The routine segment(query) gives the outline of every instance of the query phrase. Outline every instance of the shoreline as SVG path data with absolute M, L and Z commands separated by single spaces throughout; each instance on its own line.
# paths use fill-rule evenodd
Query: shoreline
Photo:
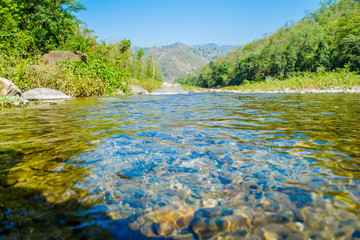
M 195 89 L 187 90 L 190 94 L 205 93 L 225 93 L 248 94 L 306 94 L 312 94 L 335 93 L 360 93 L 360 87 L 355 87 L 351 89 L 314 89 L 292 90 L 290 89 L 269 91 L 255 90 L 256 91 L 246 90 L 239 90 L 217 89 Z M 0 109 L 12 108 L 13 107 L 17 108 L 41 105 L 45 105 L 47 104 L 52 105 L 56 105 L 66 101 L 58 100 L 54 100 L 35 101 L 36 103 L 27 100 L 20 97 L 10 97 L 0 96 L 0 100 L 2 100 L 2 104 L 0 104 Z M 101 97 L 114 97 L 112 96 L 98 96 Z M 150 93 L 149 96 L 157 96 Z M 121 95 L 124 96 L 134 96 L 132 95 Z M 78 97 L 74 97 L 75 100 Z
M 217 89 L 197 89 L 187 90 L 191 93 L 237 93 L 241 94 L 256 93 L 270 93 L 277 94 L 275 93 L 296 94 L 307 94 L 328 93 L 360 93 L 360 87 L 355 87 L 351 89 L 311 89 L 293 90 L 289 89 L 281 90 L 266 91 L 260 90 L 250 91 L 252 90 L 237 90 Z

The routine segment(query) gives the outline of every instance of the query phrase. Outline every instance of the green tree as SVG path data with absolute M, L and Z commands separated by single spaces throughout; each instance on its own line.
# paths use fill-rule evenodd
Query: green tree
M 360 36 L 356 36 L 351 34 L 342 40 L 340 47 L 340 52 L 341 54 L 339 60 L 340 60 L 342 64 L 350 64 L 351 69 L 359 71 L 360 69 Z
M 286 75 L 295 71 L 296 70 L 295 68 L 297 60 L 297 57 L 295 48 L 291 42 L 287 47 L 286 52 L 285 50 L 286 66 Z
M 328 70 L 330 65 L 330 54 L 328 44 L 323 40 L 322 39 L 318 45 L 318 49 L 316 51 L 316 57 L 317 67 L 320 69 L 324 70 Z
M 24 55 L 33 48 L 34 43 L 35 39 L 28 31 L 22 31 L 21 27 L 20 25 L 24 18 L 23 9 L 24 8 L 23 3 L 17 0 L 1 0 L 0 3 L 0 49 L 3 53 L 11 51 L 13 49 L 17 49 L 16 53 L 20 55 Z
M 141 61 L 142 57 L 145 55 L 145 51 L 142 47 L 141 49 L 137 51 L 136 56 L 137 60 L 140 61 Z
M 29 0 L 25 1 L 19 0 L 0 0 L 0 11 L 0 37 L 1 35 L 0 43 L 2 46 L 6 45 L 24 52 L 25 51 L 30 54 L 36 53 L 38 51 L 45 52 L 58 47 L 62 43 L 72 36 L 74 32 L 78 27 L 80 23 L 72 13 L 85 9 L 83 5 L 74 0 Z
M 125 38 L 126 39 L 123 39 L 120 43 L 120 54 L 124 54 L 127 53 L 131 46 L 131 41 Z
M 231 64 L 227 62 L 222 62 L 218 64 L 214 64 L 210 65 L 211 70 L 212 72 L 211 77 L 208 81 L 208 85 L 209 87 L 222 86 L 227 85 L 228 81 L 228 76 L 230 72 L 231 68 Z

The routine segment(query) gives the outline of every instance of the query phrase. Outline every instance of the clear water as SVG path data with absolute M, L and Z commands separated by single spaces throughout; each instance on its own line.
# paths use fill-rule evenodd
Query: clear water
M 360 94 L 316 94 L 312 95 L 280 94 L 194 94 L 187 96 L 135 96 L 131 97 L 78 99 L 60 105 L 21 109 L 0 110 L 0 239 L 241 239 L 360 239 Z

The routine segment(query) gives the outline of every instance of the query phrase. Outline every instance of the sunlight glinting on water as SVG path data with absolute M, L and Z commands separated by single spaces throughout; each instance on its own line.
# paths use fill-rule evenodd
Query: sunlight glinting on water
M 10 130 L 2 133 L 0 152 L 5 159 L 16 159 L 13 164 L 1 169 L 1 183 L 5 192 L 14 193 L 19 189 L 37 192 L 32 194 L 46 200 L 47 204 L 55 206 L 74 201 L 82 208 L 65 208 L 64 224 L 52 227 L 65 236 L 78 237 L 76 230 L 104 228 L 104 233 L 93 230 L 85 236 L 93 238 L 105 233 L 119 239 L 144 238 L 205 239 L 239 238 L 272 239 L 344 238 L 348 239 L 360 237 L 359 211 L 360 205 L 359 188 L 360 184 L 359 95 L 354 94 L 344 95 L 329 94 L 305 95 L 271 94 L 193 94 L 185 98 L 181 96 L 139 96 L 115 98 L 98 98 L 78 100 L 48 109 L 17 110 L 11 115 L 2 112 L 3 126 Z M 24 208 L 32 218 L 43 219 L 32 212 L 29 197 L 19 194 L 18 198 L 25 201 Z M 20 117 L 25 120 L 23 125 L 14 126 L 11 121 Z M 5 226 L 8 236 L 16 235 L 16 228 Z M 7 200 L 11 210 L 20 200 Z M 9 215 L 26 218 L 23 214 L 15 211 Z M 12 145 L 14 136 L 24 139 Z M 43 208 L 44 215 L 54 210 Z

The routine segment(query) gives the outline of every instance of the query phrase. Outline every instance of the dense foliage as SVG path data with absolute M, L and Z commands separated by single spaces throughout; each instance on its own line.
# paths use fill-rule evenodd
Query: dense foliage
M 25 1 L 19 0 L 0 0 L 0 76 L 11 80 L 23 90 L 39 87 L 48 87 L 62 91 L 73 96 L 90 96 L 111 94 L 116 87 L 126 92 L 130 83 L 134 82 L 148 89 L 163 78 L 151 58 L 146 58 L 140 53 L 133 53 L 130 40 L 125 39 L 118 43 L 114 44 L 99 43 L 96 38 L 86 26 L 74 16 L 75 12 L 85 9 L 83 5 L 75 0 L 44 0 L 40 1 L 30 0 Z M 88 57 L 86 62 L 79 61 L 59 63 L 55 66 L 45 65 L 42 61 L 42 55 L 52 50 L 82 51 Z
M 352 71 L 360 71 L 360 0 L 349 0 L 331 1 L 321 1 L 321 8 L 313 13 L 309 14 L 296 24 L 287 24 L 275 33 L 270 36 L 257 40 L 230 53 L 225 57 L 207 65 L 197 72 L 180 81 L 182 83 L 204 87 L 211 87 L 235 85 L 242 84 L 245 80 L 250 81 L 260 81 L 274 78 L 281 79 L 301 75 L 306 71 L 313 72 L 320 72 L 333 70 L 339 68 L 347 67 Z

